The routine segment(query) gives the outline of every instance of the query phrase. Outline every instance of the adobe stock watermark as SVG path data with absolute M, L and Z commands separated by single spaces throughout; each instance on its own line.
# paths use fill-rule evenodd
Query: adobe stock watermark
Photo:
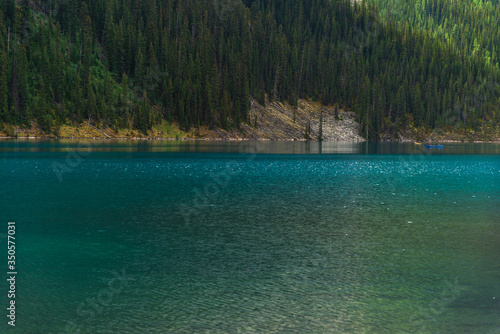
M 132 276 L 127 274 L 126 268 L 122 268 L 120 273 L 116 270 L 111 272 L 112 277 L 108 279 L 107 286 L 91 296 L 77 306 L 76 311 L 77 316 L 75 319 L 66 321 L 66 325 L 63 332 L 60 334 L 68 334 L 85 333 L 87 327 L 94 321 L 98 315 L 102 315 L 106 307 L 110 307 L 112 302 L 116 299 L 118 295 L 124 291 L 124 289 L 128 287 L 130 282 L 137 279 Z M 90 334 L 93 331 L 89 331 Z
M 364 48 L 369 46 L 380 31 L 382 31 L 383 26 L 378 16 L 375 11 L 369 10 L 370 18 L 363 27 L 354 26 L 353 31 L 353 36 L 352 43 L 344 43 L 342 46 L 344 55 L 349 61 L 354 53 L 361 53 Z
M 438 318 L 452 302 L 456 300 L 463 290 L 465 290 L 465 287 L 459 285 L 457 278 L 452 282 L 445 280 L 443 289 L 439 296 L 433 299 L 427 308 L 421 308 L 418 312 L 411 315 L 410 319 L 410 325 L 412 332 L 417 333 L 425 332 L 429 330 L 429 325 L 434 322 L 436 322 Z M 414 328 L 417 331 L 413 331 Z
M 238 0 L 215 0 L 214 3 L 214 7 L 217 14 L 220 20 L 224 20 L 225 18 L 226 13 L 232 12 L 239 4 L 243 4 Z
M 76 151 L 68 153 L 66 156 L 65 163 L 54 161 L 51 165 L 52 169 L 60 183 L 64 181 L 64 176 L 66 173 L 70 173 L 82 163 L 84 158 L 88 156 L 92 153 L 92 145 L 89 143 L 85 143 L 79 142 L 77 145 Z
M 355 52 L 361 53 L 364 48 L 369 46 L 377 36 L 378 33 L 384 31 L 383 20 L 382 16 L 379 11 L 370 5 L 366 5 L 366 9 L 368 18 L 363 24 L 363 26 L 355 25 L 353 28 L 353 38 L 352 43 L 346 43 L 343 45 L 344 51 L 344 55 L 348 60 Z M 398 3 L 381 10 L 387 11 L 387 16 L 390 17 L 394 16 L 399 13 L 403 13 L 404 9 L 402 4 Z
M 385 174 L 385 180 L 390 188 L 391 193 L 395 193 L 397 189 L 397 184 L 401 181 L 405 181 L 405 176 L 407 172 L 411 170 L 416 173 L 425 169 L 425 156 L 431 154 L 431 151 L 419 146 L 419 153 L 406 156 L 400 155 L 398 158 L 399 167 L 397 171 Z
M 205 208 L 215 203 L 219 193 L 229 186 L 233 178 L 242 172 L 242 162 L 234 161 L 230 161 L 222 171 L 218 172 L 210 172 L 209 175 L 212 181 L 207 183 L 202 188 L 195 187 L 193 190 L 194 196 L 190 201 L 179 204 L 179 211 L 183 218 L 186 224 L 188 224 L 194 220 L 192 219 L 201 219 L 206 213 Z M 256 142 L 243 142 L 238 145 L 238 150 L 240 154 L 248 156 L 243 162 L 249 162 L 254 160 L 258 153 L 263 151 L 263 147 L 262 143 Z

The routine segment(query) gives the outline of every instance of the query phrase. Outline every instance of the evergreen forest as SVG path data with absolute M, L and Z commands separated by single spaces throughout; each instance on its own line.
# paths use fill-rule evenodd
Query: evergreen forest
M 62 124 L 78 124 L 86 119 L 97 127 L 134 128 L 145 131 L 162 122 L 176 122 L 184 129 L 201 127 L 238 128 L 242 122 L 247 122 L 252 100 L 262 104 L 279 101 L 297 105 L 298 99 L 309 99 L 354 111 L 361 126 L 361 135 L 370 140 L 379 141 L 382 134 L 394 134 L 409 127 L 486 130 L 497 129 L 500 118 L 500 28 L 500 9 L 498 0 L 381 0 L 365 1 L 337 0 L 123 0 L 1 0 L 0 5 L 0 123 L 29 127 L 35 124 L 46 131 L 56 133 Z

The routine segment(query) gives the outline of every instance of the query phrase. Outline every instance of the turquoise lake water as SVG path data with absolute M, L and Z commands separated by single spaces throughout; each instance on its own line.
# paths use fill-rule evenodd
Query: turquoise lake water
M 0 301 L 3 311 L 0 333 L 405 333 L 500 333 L 500 144 L 448 144 L 441 150 L 430 150 L 411 144 L 268 142 L 101 141 L 28 141 L 0 140 L 0 244 L 4 245 L 4 274 L 7 279 L 7 222 L 16 222 L 16 328 L 7 325 L 8 285 L 4 280 Z

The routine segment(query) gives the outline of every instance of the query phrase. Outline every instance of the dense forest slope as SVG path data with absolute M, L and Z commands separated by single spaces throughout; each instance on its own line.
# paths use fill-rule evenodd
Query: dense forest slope
M 482 56 L 485 62 L 498 68 L 500 47 L 500 8 L 498 0 L 481 0 L 477 1 L 465 0 L 417 0 L 410 2 L 398 0 L 373 0 L 380 8 L 381 17 L 387 22 L 393 21 L 401 23 L 408 22 L 412 28 L 427 32 L 433 37 L 441 40 L 446 43 L 455 45 L 455 52 Z
M 354 111 L 360 126 L 360 134 L 368 139 L 397 138 L 399 133 L 412 128 L 473 131 L 491 135 L 498 131 L 500 96 L 498 63 L 495 45 L 498 35 L 496 16 L 474 14 L 460 29 L 469 29 L 478 40 L 471 45 L 470 38 L 460 39 L 460 33 L 450 34 L 447 29 L 449 21 L 421 26 L 385 11 L 381 16 L 373 4 L 340 0 L 265 1 L 207 0 L 184 1 L 178 0 L 58 0 L 4 0 L 0 5 L 0 123 L 29 127 L 38 125 L 42 131 L 57 133 L 67 124 L 87 123 L 98 128 L 109 127 L 117 133 L 122 129 L 135 128 L 145 133 L 165 122 L 177 121 L 182 130 L 202 127 L 238 130 L 245 123 L 252 127 L 251 100 L 263 105 L 286 101 L 297 109 L 301 98 Z M 498 3 L 485 1 L 485 11 L 498 14 Z M 441 10 L 443 16 L 461 17 L 461 13 L 446 14 Z M 386 7 L 389 0 L 377 0 Z M 405 12 L 410 18 L 413 12 L 409 9 Z

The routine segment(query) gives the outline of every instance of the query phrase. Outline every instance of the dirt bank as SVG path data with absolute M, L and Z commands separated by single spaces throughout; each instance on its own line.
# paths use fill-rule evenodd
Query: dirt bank
M 286 103 L 276 102 L 268 103 L 264 106 L 260 105 L 255 101 L 251 101 L 248 121 L 240 124 L 240 128 L 226 130 L 221 128 L 209 129 L 208 127 L 192 128 L 188 131 L 181 130 L 178 124 L 165 122 L 155 126 L 146 134 L 134 129 L 123 129 L 116 131 L 110 128 L 98 128 L 93 124 L 86 122 L 76 125 L 63 125 L 56 132 L 54 128 L 50 133 L 45 132 L 35 123 L 28 129 L 4 124 L 0 124 L 0 137 L 61 138 L 126 139 L 175 139 L 188 140 L 192 139 L 205 140 L 317 140 L 322 139 L 326 141 L 365 141 L 359 134 L 359 125 L 355 120 L 355 113 L 340 109 L 336 112 L 334 106 L 323 106 L 319 103 L 302 99 L 298 101 L 297 108 Z M 477 131 L 458 129 L 428 129 L 411 127 L 396 135 L 382 134 L 380 140 L 398 142 L 404 141 L 441 142 L 500 142 L 500 136 L 498 126 L 494 129 L 486 127 L 481 131 Z
M 240 123 L 240 129 L 233 129 L 227 130 L 219 128 L 211 129 L 207 127 L 193 128 L 186 132 L 181 130 L 177 124 L 164 123 L 156 126 L 146 134 L 137 130 L 127 129 L 116 131 L 110 128 L 98 128 L 88 122 L 84 122 L 77 125 L 63 125 L 59 130 L 48 133 L 43 131 L 34 122 L 30 129 L 5 125 L 0 126 L 0 137 L 9 137 L 58 138 L 93 138 L 97 139 L 116 138 L 152 138 L 224 140 L 318 140 L 322 131 L 322 139 L 328 141 L 363 141 L 364 139 L 358 135 L 359 126 L 354 119 L 354 113 L 339 110 L 337 120 L 334 107 L 330 106 L 326 107 L 318 103 L 300 99 L 296 108 L 286 103 L 275 102 L 262 106 L 252 100 L 248 123 Z M 322 130 L 319 124 L 322 119 Z

